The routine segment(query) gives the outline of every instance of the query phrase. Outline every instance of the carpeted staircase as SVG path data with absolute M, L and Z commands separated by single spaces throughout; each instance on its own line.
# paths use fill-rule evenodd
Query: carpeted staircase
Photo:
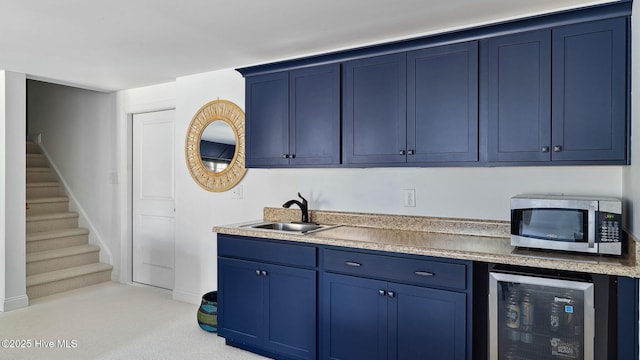
M 49 166 L 45 156 L 41 154 L 37 145 L 28 141 L 26 145 L 26 196 L 27 200 L 26 221 L 26 273 L 27 295 L 31 299 L 111 280 L 112 265 L 99 262 L 99 246 L 88 244 L 89 230 L 78 227 L 78 213 L 69 212 L 69 201 Z

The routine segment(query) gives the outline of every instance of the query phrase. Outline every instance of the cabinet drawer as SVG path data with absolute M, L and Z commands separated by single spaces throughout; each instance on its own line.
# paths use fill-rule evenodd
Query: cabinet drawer
M 428 260 L 411 259 L 381 255 L 366 254 L 357 252 L 334 250 L 324 250 L 324 267 L 325 271 L 364 276 L 393 281 L 429 286 L 433 286 L 466 290 L 466 265 Z
M 218 256 L 255 260 L 268 263 L 307 267 L 317 267 L 316 247 L 306 246 L 262 240 L 255 238 L 249 238 L 238 236 L 218 234 Z

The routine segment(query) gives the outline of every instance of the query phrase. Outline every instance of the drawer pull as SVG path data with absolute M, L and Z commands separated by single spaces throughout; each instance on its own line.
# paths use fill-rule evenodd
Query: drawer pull
M 362 266 L 362 264 L 357 262 L 350 261 L 346 261 L 345 264 L 345 265 L 353 267 L 358 267 Z
M 430 276 L 434 276 L 435 274 L 431 272 L 423 271 L 415 271 L 415 274 L 419 276 L 423 276 L 427 277 Z

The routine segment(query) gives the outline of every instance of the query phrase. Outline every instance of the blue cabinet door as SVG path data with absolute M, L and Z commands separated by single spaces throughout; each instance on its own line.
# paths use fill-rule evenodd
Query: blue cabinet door
M 218 302 L 219 335 L 235 344 L 248 346 L 292 359 L 312 360 L 316 358 L 316 301 L 317 280 L 315 270 L 303 269 L 228 258 L 218 258 L 219 283 Z
M 401 284 L 357 277 L 334 274 L 325 274 L 323 285 L 323 301 L 322 309 L 324 330 L 323 359 L 387 359 L 391 360 L 414 359 L 448 359 L 457 360 L 470 359 L 471 355 L 467 350 L 467 302 L 466 294 L 462 293 Z
M 487 151 L 487 161 L 492 162 L 510 161 L 517 162 L 538 161 L 542 162 L 551 160 L 551 86 L 551 30 L 541 30 L 497 37 L 482 42 L 484 84 L 483 88 L 485 92 L 482 102 L 486 104 Z
M 340 161 L 341 128 L 340 113 L 340 64 L 330 64 L 321 66 L 316 66 L 290 72 L 290 132 L 290 162 L 291 166 L 308 165 L 338 165 Z
M 387 313 L 386 282 L 381 281 L 327 273 L 324 277 L 322 306 L 324 338 L 322 359 L 349 360 L 353 359 L 382 360 L 387 359 Z
M 388 293 L 393 296 L 388 296 L 389 302 L 389 323 L 393 325 L 389 329 L 389 360 L 416 359 L 444 359 L 457 360 L 470 359 L 472 354 L 467 354 L 467 333 L 466 294 L 449 291 L 390 283 Z
M 245 163 L 247 167 L 257 167 L 271 165 L 285 165 L 289 163 L 286 155 L 290 153 L 289 146 L 289 87 L 288 72 L 279 72 L 271 74 L 253 76 L 246 79 L 245 86 L 246 98 L 245 102 L 246 110 L 245 126 L 246 138 L 246 156 Z
M 267 282 L 265 300 L 265 348 L 278 354 L 282 354 L 293 359 L 306 359 L 310 360 L 316 358 L 316 331 L 317 327 L 316 316 L 316 271 L 312 270 L 272 265 L 261 265 L 265 272 L 264 278 Z
M 380 165 L 392 163 L 406 162 L 406 53 L 399 53 L 350 61 L 343 64 L 343 158 L 346 164 L 376 164 Z
M 574 160 L 611 161 L 618 160 L 623 164 L 626 158 L 627 90 L 627 42 L 627 18 L 617 18 L 560 27 L 553 30 L 553 67 L 552 160 L 569 161 Z
M 469 42 L 414 51 L 407 53 L 407 162 L 470 161 L 478 161 L 478 50 L 477 41 Z
M 264 279 L 260 274 L 261 267 L 259 263 L 234 259 L 218 258 L 218 272 L 219 276 L 218 287 L 218 323 L 218 334 L 228 340 L 256 346 L 262 345 L 264 337 L 264 307 L 261 300 L 264 296 Z

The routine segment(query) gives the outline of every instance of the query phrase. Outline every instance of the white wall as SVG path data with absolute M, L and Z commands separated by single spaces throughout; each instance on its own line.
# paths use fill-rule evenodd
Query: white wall
M 636 108 L 632 108 L 631 112 L 632 118 L 631 125 L 632 140 L 631 155 L 632 164 L 624 168 L 623 173 L 623 193 L 627 202 L 626 212 L 628 221 L 627 226 L 628 230 L 638 239 L 640 239 L 640 147 L 640 116 L 640 110 Z M 640 104 L 640 59 L 640 31 L 640 6 L 634 4 L 632 12 L 632 32 L 636 31 L 632 37 L 632 50 L 631 54 L 632 60 L 632 74 L 631 85 L 632 89 L 631 100 L 631 104 L 635 105 Z
M 7 311 L 27 306 L 28 300 L 26 293 L 26 267 L 25 262 L 26 250 L 25 227 L 25 199 L 26 163 L 25 159 L 26 111 L 26 79 L 24 74 L 6 71 L 0 71 L 0 311 Z
M 53 165 L 60 173 L 62 180 L 69 188 L 70 209 L 80 213 L 80 226 L 90 228 L 90 242 L 101 246 L 100 258 L 102 262 L 114 263 L 111 251 L 112 244 L 119 244 L 119 230 L 120 226 L 118 177 L 117 170 L 117 152 L 114 148 L 117 141 L 117 124 L 115 120 L 115 95 L 35 81 L 30 81 L 28 85 L 28 99 L 29 135 L 32 139 L 40 134 L 43 148 L 52 161 Z

